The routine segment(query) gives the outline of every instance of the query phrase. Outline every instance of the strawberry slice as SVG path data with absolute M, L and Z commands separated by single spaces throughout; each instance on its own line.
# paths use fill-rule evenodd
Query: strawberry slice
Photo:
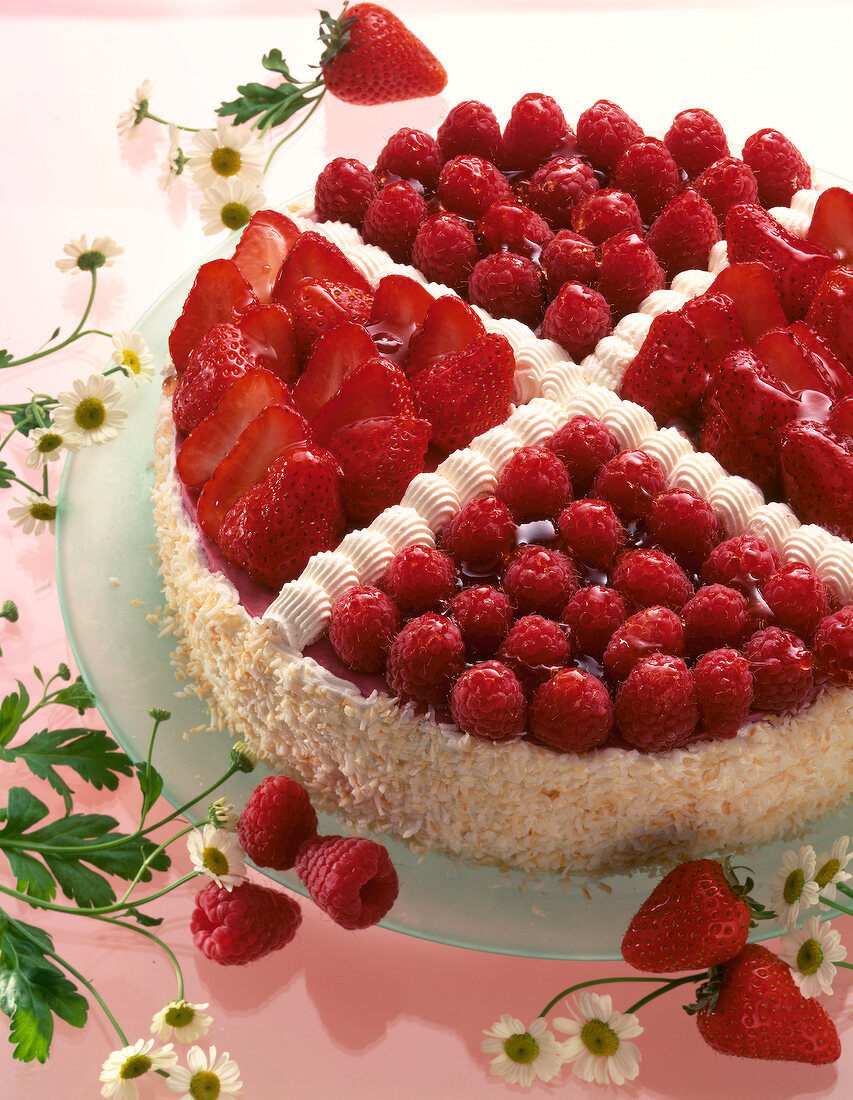
M 832 409 L 826 425 L 838 435 L 847 436 L 853 438 L 853 397 L 848 397 L 838 402 Z
M 232 382 L 239 377 L 260 368 L 259 362 L 251 353 L 239 329 L 233 324 L 220 323 L 213 326 L 191 352 L 185 371 L 178 375 L 172 401 L 173 420 L 179 431 L 190 432 L 212 413 Z
M 768 267 L 760 262 L 734 263 L 722 270 L 716 277 L 707 294 L 715 296 L 721 293 L 731 299 L 737 312 L 745 338 L 752 346 L 766 332 L 786 327 L 788 321 L 780 299 L 774 278 Z
M 324 332 L 317 341 L 303 372 L 296 383 L 293 392 L 294 404 L 309 421 L 313 419 L 325 403 L 335 394 L 349 371 L 360 363 L 376 355 L 376 347 L 365 328 L 354 322 L 346 322 Z
M 665 424 L 674 418 L 693 416 L 705 390 L 713 364 L 708 346 L 700 334 L 680 312 L 664 313 L 655 318 L 640 349 L 624 374 L 619 396 L 642 405 L 649 410 L 659 424 Z
M 193 430 L 184 442 L 177 456 L 176 465 L 178 474 L 189 489 L 200 489 L 213 474 L 220 461 L 234 445 L 244 428 L 268 405 L 292 406 L 288 388 L 276 375 L 265 369 L 257 369 L 237 378 L 226 391 L 214 411 Z
M 435 299 L 420 283 L 406 276 L 391 274 L 383 277 L 378 284 L 368 327 L 379 351 L 395 361 L 403 359 L 411 336 L 415 328 L 423 322 Z
M 287 310 L 279 304 L 269 303 L 251 309 L 239 319 L 238 326 L 248 346 L 263 367 L 271 371 L 288 385 L 292 385 L 299 375 L 299 368 L 293 322 Z
M 232 257 L 233 261 L 252 288 L 261 303 L 269 302 L 271 292 L 279 271 L 290 250 L 300 235 L 300 231 L 291 219 L 274 210 L 260 210 L 255 213 L 245 227 Z
M 300 235 L 291 248 L 278 274 L 272 290 L 271 300 L 288 305 L 301 279 L 326 280 L 353 288 L 367 295 L 372 295 L 373 289 L 366 277 L 354 266 L 339 247 L 318 233 L 309 231 Z
M 843 396 L 853 393 L 853 376 L 828 345 L 806 321 L 798 321 L 789 326 L 791 332 L 795 333 L 799 341 L 812 353 L 820 363 L 822 368 L 832 380 L 838 395 Z
M 180 374 L 186 367 L 190 353 L 211 327 L 218 323 L 235 323 L 241 315 L 258 304 L 257 296 L 232 260 L 218 259 L 202 265 L 184 303 L 183 309 L 169 336 L 169 351 L 176 370 Z
M 837 267 L 826 275 L 819 286 L 806 316 L 806 321 L 826 343 L 849 371 L 853 374 L 853 269 L 846 267 Z
M 357 524 L 367 524 L 386 508 L 399 503 L 411 479 L 422 472 L 432 429 L 428 421 L 404 415 L 391 415 L 366 418 L 340 428 L 331 438 L 329 448 L 338 460 L 343 472 L 343 499 L 348 519 Z
M 414 402 L 419 416 L 430 421 L 433 428 L 433 442 L 445 453 L 467 446 L 474 437 L 503 422 L 509 414 L 515 361 L 511 345 L 503 335 L 488 333 L 457 352 L 448 353 L 420 372 L 412 382 Z
M 835 398 L 840 395 L 834 380 L 825 368 L 819 357 L 813 353 L 800 338 L 792 325 L 787 329 L 776 330 L 763 335 L 754 347 L 759 358 L 768 366 L 772 373 L 793 394 L 803 391 L 812 391 Z
M 457 296 L 445 295 L 433 301 L 419 327 L 412 332 L 404 364 L 405 372 L 411 379 L 421 370 L 430 365 L 441 355 L 462 350 L 465 346 L 486 332 L 480 319 L 471 307 Z
M 363 419 L 395 415 L 414 416 L 415 412 L 409 383 L 403 372 L 390 361 L 378 356 L 365 361 L 351 369 L 343 380 L 340 387 L 310 423 L 314 437 L 320 445 L 330 447 L 331 436 L 340 429 Z
M 259 413 L 244 429 L 233 446 L 217 466 L 213 475 L 206 483 L 198 500 L 197 515 L 198 522 L 204 532 L 216 542 L 219 538 L 219 531 L 223 518 L 240 496 L 265 477 L 271 465 L 284 454 L 307 444 L 311 437 L 308 426 L 302 417 L 292 409 L 272 404 Z
M 744 347 L 746 343 L 739 314 L 732 299 L 728 295 L 709 291 L 687 302 L 679 312 L 696 330 L 705 342 L 712 359 L 717 362 L 739 348 Z
M 307 360 L 319 339 L 324 333 L 345 322 L 354 321 L 360 324 L 366 323 L 372 306 L 371 296 L 345 283 L 305 278 L 297 286 L 290 298 L 288 305 L 293 320 L 298 355 L 303 362 Z
M 853 258 L 853 193 L 842 187 L 831 187 L 821 192 L 816 202 L 807 238 L 809 242 L 827 249 L 833 253 L 840 262 L 847 263 Z
M 789 504 L 803 522 L 821 524 L 832 533 L 853 540 L 853 437 L 837 433 L 825 424 L 804 419 L 789 424 L 782 434 L 780 445 L 780 461 L 784 491 Z M 841 417 L 836 417 L 833 422 L 840 426 Z
M 726 237 L 728 245 L 728 259 L 733 263 L 757 261 L 766 265 L 773 274 L 784 311 L 790 321 L 804 318 L 822 278 L 837 262 L 832 253 L 819 245 L 805 241 L 791 234 L 765 210 L 757 204 L 738 204 L 730 208 L 726 218 Z
M 227 560 L 243 569 L 258 582 L 277 588 L 300 573 L 313 554 L 335 548 L 345 531 L 345 519 L 341 496 L 341 476 L 337 463 L 331 454 L 318 448 L 294 445 L 276 458 L 262 475 L 262 479 L 242 494 L 223 518 L 220 529 L 220 547 Z

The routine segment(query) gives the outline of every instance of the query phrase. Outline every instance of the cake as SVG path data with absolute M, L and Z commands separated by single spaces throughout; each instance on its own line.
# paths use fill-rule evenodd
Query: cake
M 645 399 L 667 385 L 619 396 L 635 361 L 663 362 L 657 319 L 677 317 L 688 301 L 719 303 L 727 252 L 710 198 L 720 202 L 713 164 L 735 160 L 704 112 L 682 112 L 663 142 L 649 139 L 615 106 L 597 104 L 578 121 L 583 158 L 553 99 L 526 95 L 498 137 L 483 105 L 456 107 L 436 136 L 390 140 L 369 179 L 353 161 L 323 171 L 313 210 L 256 214 L 229 259 L 204 265 L 173 332 L 155 442 L 155 510 L 165 593 L 176 622 L 181 667 L 207 698 L 213 722 L 250 741 L 267 762 L 304 782 L 319 805 L 351 827 L 402 838 L 415 848 L 532 872 L 606 874 L 790 836 L 849 798 L 852 754 L 853 548 L 842 521 L 803 523 L 792 508 L 699 448 L 705 433 Z M 597 291 L 574 279 L 554 290 L 542 264 L 539 305 L 495 275 L 499 258 L 522 252 L 518 286 L 589 195 L 607 190 L 606 212 L 622 217 L 628 204 L 602 182 L 635 188 L 646 234 L 620 229 L 643 274 L 613 258 Z M 422 226 L 445 228 L 454 175 L 445 168 L 489 151 L 506 169 L 491 175 L 498 201 L 455 217 L 464 228 L 476 216 L 488 255 L 468 258 L 468 285 Z M 781 172 L 753 142 L 756 178 L 770 194 L 772 224 L 806 239 L 815 221 L 826 242 L 804 249 L 829 255 L 825 201 L 790 153 Z M 593 587 L 618 595 L 624 612 L 594 653 L 570 599 Z M 713 584 L 744 605 L 742 631 L 702 639 L 701 609 Z M 492 617 L 513 604 L 497 636 L 476 642 L 456 596 L 485 583 Z M 471 561 L 470 516 L 490 509 L 508 519 L 497 557 Z M 559 443 L 582 427 L 609 440 L 610 451 L 582 478 Z M 547 585 L 563 569 L 556 594 L 533 596 L 517 578 L 536 559 L 547 560 Z M 510 179 L 517 195 L 549 194 L 547 165 L 573 206 L 507 202 Z M 842 441 L 843 395 L 822 401 Z M 676 165 L 662 185 L 645 166 L 668 158 Z M 544 229 L 532 240 L 525 211 L 538 204 Z M 358 614 L 373 640 L 350 645 Z M 710 348 L 723 329 L 709 324 L 695 329 Z M 436 638 L 438 671 L 418 656 Z M 734 340 L 713 345 L 719 359 L 742 350 Z M 666 510 L 676 506 L 688 516 L 667 527 Z M 744 578 L 730 563 L 763 562 Z M 453 287 L 427 281 L 442 265 Z M 745 676 L 750 692 L 720 686 Z M 545 645 L 547 666 L 526 656 Z M 598 234 L 587 205 L 583 228 Z M 361 224 L 321 220 L 331 212 Z

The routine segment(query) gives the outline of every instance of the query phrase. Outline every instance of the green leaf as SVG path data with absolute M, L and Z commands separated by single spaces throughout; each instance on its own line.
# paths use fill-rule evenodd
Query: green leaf
M 0 833 L 0 844 L 3 838 L 17 838 L 34 824 L 46 817 L 48 813 L 48 807 L 24 787 L 14 787 L 9 790 L 6 811 L 6 819 L 3 829 Z
M 5 600 L 2 605 L 2 609 L 0 609 L 0 618 L 4 618 L 11 622 L 15 622 L 18 620 L 19 614 L 17 606 L 13 600 Z
M 263 132 L 281 124 L 323 95 L 325 90 L 322 79 L 299 81 L 293 77 L 279 49 L 273 49 L 261 59 L 263 67 L 282 76 L 282 82 L 275 87 L 253 82 L 238 86 L 239 98 L 221 104 L 216 113 L 223 117 L 234 115 L 234 124 L 238 125 L 255 120 L 251 125 Z
M 13 362 L 13 355 L 5 349 L 0 349 L 0 369 L 7 367 L 11 363 Z
M 163 918 L 155 918 L 132 906 L 127 909 L 127 916 L 131 917 L 137 921 L 137 923 L 144 927 L 155 927 L 163 924 Z
M 18 890 L 32 897 L 49 901 L 53 900 L 56 895 L 56 884 L 52 875 L 42 863 L 25 853 L 15 849 L 7 848 L 4 852 L 11 868 L 12 872 L 16 879 Z
M 80 676 L 75 681 L 65 688 L 59 690 L 51 701 L 76 708 L 81 714 L 87 709 L 93 708 L 96 703 L 95 697 Z
M 17 732 L 29 705 L 29 696 L 22 682 L 17 680 L 19 693 L 12 693 L 6 696 L 0 705 L 0 746 L 7 744 Z
M 15 477 L 14 472 L 10 466 L 4 462 L 0 460 L 0 489 L 7 488 L 11 486 L 15 481 Z
M 69 767 L 97 790 L 106 789 L 112 791 L 117 789 L 120 775 L 133 775 L 133 764 L 106 731 L 73 728 L 61 730 L 42 730 L 25 742 L 5 751 L 7 758 L 21 759 L 34 775 L 47 781 L 65 800 L 66 812 L 70 812 L 73 790 L 57 771 L 56 767 Z
M 65 896 L 76 903 L 81 909 L 89 907 L 98 908 L 111 905 L 116 899 L 116 894 L 106 878 L 74 858 L 65 859 L 50 853 L 43 853 L 43 857 Z
M 136 765 L 138 782 L 147 806 L 152 806 L 160 796 L 163 788 L 163 780 L 156 768 L 138 762 Z

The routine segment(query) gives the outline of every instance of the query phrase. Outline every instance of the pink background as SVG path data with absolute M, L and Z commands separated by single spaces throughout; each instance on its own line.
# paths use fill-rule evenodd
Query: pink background
M 113 236 L 126 253 L 102 278 L 91 324 L 110 330 L 129 327 L 170 282 L 209 248 L 198 219 L 199 192 L 180 183 L 166 196 L 155 185 L 167 144 L 164 131 L 149 122 L 132 145 L 116 139 L 115 121 L 144 77 L 155 82 L 152 111 L 192 125 L 212 125 L 212 109 L 240 83 L 263 78 L 259 57 L 278 45 L 299 75 L 317 58 L 315 6 L 305 0 L 201 3 L 190 0 L 126 3 L 120 16 L 106 0 L 67 4 L 33 0 L 26 4 L 0 3 L 0 101 L 5 105 L 0 345 L 27 355 L 60 323 L 66 333 L 79 317 L 88 287 L 84 279 L 60 274 L 53 265 L 66 241 L 81 234 Z M 853 178 L 853 148 L 848 139 L 850 8 L 845 3 L 743 3 L 738 8 L 695 4 L 493 2 L 486 17 L 474 5 L 437 1 L 391 4 L 440 56 L 451 77 L 444 96 L 365 110 L 330 99 L 277 162 L 265 185 L 273 204 L 308 189 L 325 161 L 342 153 L 372 163 L 385 138 L 403 124 L 433 129 L 453 103 L 472 97 L 490 102 L 502 120 L 521 93 L 537 89 L 555 95 L 570 121 L 599 96 L 615 99 L 649 130 L 664 129 L 678 110 L 700 104 L 714 111 L 734 138 L 771 124 L 787 133 L 816 165 Z M 266 1099 L 290 1091 L 309 1097 L 423 1098 L 496 1096 L 517 1090 L 487 1075 L 480 1032 L 507 1011 L 529 1022 L 559 988 L 597 976 L 629 973 L 622 965 L 547 962 L 481 954 L 411 939 L 379 928 L 347 935 L 306 905 L 299 937 L 284 951 L 248 969 L 222 969 L 198 957 L 187 931 L 192 892 L 184 888 L 158 903 L 165 935 L 185 966 L 188 998 L 211 1003 L 215 1021 L 209 1040 L 239 1060 L 247 1097 Z M 643 1009 L 642 1074 L 624 1093 L 634 1097 L 838 1097 L 848 1095 L 853 1046 L 849 1021 L 852 983 L 844 972 L 828 1005 L 846 1044 L 840 1064 L 820 1069 L 721 1058 L 705 1048 L 673 994 Z M 14 492 L 6 492 L 0 512 L 0 597 L 18 601 L 20 622 L 0 624 L 0 690 L 9 691 L 17 676 L 31 684 L 31 664 L 50 670 L 71 657 L 58 606 L 51 539 L 11 534 L 6 512 Z M 170 967 L 137 936 L 102 932 L 81 919 L 45 917 L 58 949 L 97 984 L 132 1039 L 146 1035 L 152 1013 L 174 994 Z M 99 1064 L 117 1042 L 95 1009 L 83 1033 L 59 1024 L 48 1066 L 16 1064 L 6 1043 L 0 1062 L 0 1092 L 23 1100 L 56 1093 L 76 1099 L 97 1096 Z M 0 403 L 24 400 L 29 388 L 52 394 L 104 365 L 109 342 L 93 338 L 50 361 L 0 374 Z M 89 798 L 88 807 L 129 820 L 135 802 L 122 795 Z M 595 1096 L 599 1090 L 570 1078 L 568 1068 L 551 1086 L 535 1085 L 533 1094 L 569 1088 L 572 1096 Z M 159 1081 L 147 1080 L 141 1096 L 167 1095 Z M 134 638 L 127 638 L 127 676 L 133 676 Z M 631 1002 L 616 986 L 617 1008 Z

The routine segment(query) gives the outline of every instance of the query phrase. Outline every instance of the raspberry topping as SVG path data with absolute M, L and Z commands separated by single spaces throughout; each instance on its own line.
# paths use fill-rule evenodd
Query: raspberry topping
M 811 187 L 811 171 L 804 157 L 788 138 L 775 129 L 765 128 L 748 137 L 742 151 L 743 159 L 754 172 L 758 185 L 759 199 L 762 205 L 768 208 L 788 205 L 796 191 Z
M 429 612 L 406 624 L 391 644 L 386 665 L 386 679 L 391 690 L 402 699 L 437 704 L 446 700 L 453 682 L 465 667 L 465 647 L 459 627 L 449 619 L 441 615 Z
M 466 290 L 469 276 L 480 255 L 473 233 L 467 224 L 456 215 L 448 212 L 441 212 L 428 216 L 418 228 L 412 248 L 411 263 L 431 280 L 451 287 L 458 292 Z
M 748 661 L 734 649 L 724 648 L 710 651 L 700 658 L 694 669 L 694 681 L 704 734 L 717 738 L 726 738 L 734 736 L 750 713 L 753 695 L 753 680 Z
M 520 614 L 540 614 L 548 618 L 557 618 L 573 593 L 579 588 L 578 574 L 570 559 L 558 551 L 534 545 L 520 547 L 503 574 L 503 588 L 513 601 Z
M 320 172 L 315 185 L 315 212 L 320 220 L 346 222 L 358 228 L 362 223 L 367 209 L 377 192 L 378 184 L 372 172 L 358 160 L 340 157 L 333 160 Z
M 572 502 L 559 516 L 558 527 L 569 554 L 575 559 L 589 566 L 603 568 L 609 567 L 626 543 L 626 531 L 608 502 L 590 498 Z
M 674 559 L 661 551 L 653 549 L 640 549 L 627 552 L 621 556 L 611 578 L 612 585 L 623 597 L 629 607 L 640 609 L 657 605 L 679 611 L 693 594 L 693 586 L 684 572 Z
M 367 838 L 330 836 L 317 837 L 303 845 L 296 863 L 297 874 L 313 900 L 335 923 L 349 930 L 363 929 L 378 923 L 390 910 L 399 892 L 398 876 L 385 847 Z
M 211 882 L 197 893 L 189 927 L 196 947 L 209 959 L 223 965 L 244 965 L 284 946 L 292 940 L 301 922 L 301 911 L 297 902 L 284 892 L 250 882 L 244 882 L 228 891 Z
M 593 482 L 593 491 L 596 496 L 609 501 L 624 522 L 646 516 L 650 510 L 654 497 L 666 488 L 663 472 L 657 460 L 643 451 L 623 451 L 610 460 L 600 469 Z
M 808 642 L 812 639 L 819 623 L 830 611 L 828 595 L 825 587 L 819 576 L 807 564 L 792 562 L 782 566 L 763 584 L 762 595 L 772 611 L 779 626 L 794 633 Z
M 743 534 L 722 542 L 711 551 L 702 569 L 702 578 L 709 583 L 720 583 L 738 589 L 750 599 L 754 598 L 756 592 L 771 575 L 779 569 L 782 563 L 778 552 L 761 539 L 753 535 Z
M 585 494 L 591 487 L 595 477 L 603 466 L 617 455 L 619 449 L 617 441 L 610 428 L 599 419 L 585 414 L 580 414 L 573 417 L 544 442 L 543 446 L 556 453 L 568 470 L 576 497 Z
M 635 231 L 625 230 L 610 237 L 602 243 L 598 274 L 598 288 L 609 304 L 613 317 L 619 318 L 637 310 L 642 301 L 655 290 L 663 289 L 666 284 L 666 275 L 651 247 Z
M 476 227 L 481 238 L 483 251 L 487 253 L 499 252 L 503 249 L 536 260 L 542 249 L 554 236 L 546 221 L 531 209 L 516 202 L 502 201 L 490 206 Z
M 684 661 L 677 657 L 665 654 L 642 657 L 617 692 L 614 709 L 617 725 L 624 739 L 645 752 L 662 752 L 670 749 L 692 733 L 698 722 L 699 714 L 693 678 Z
M 609 171 L 613 169 L 626 149 L 644 135 L 639 125 L 618 105 L 609 100 L 599 100 L 579 116 L 577 127 L 577 139 L 582 152 L 591 160 L 595 167 Z
M 438 129 L 437 138 L 443 160 L 447 161 L 461 154 L 471 154 L 493 163 L 497 160 L 501 141 L 501 130 L 497 119 L 491 108 L 478 101 L 473 100 L 460 103 L 450 110 Z
M 595 246 L 587 238 L 564 228 L 545 247 L 538 259 L 547 276 L 549 294 L 552 298 L 566 281 L 576 281 L 590 285 L 596 281 L 597 258 Z
M 487 656 L 495 653 L 511 627 L 513 620 L 513 612 L 510 599 L 505 593 L 489 585 L 480 585 L 460 591 L 451 601 L 448 611 L 460 629 L 466 648 L 469 652 Z
M 546 448 L 537 446 L 527 446 L 517 449 L 507 462 L 497 482 L 495 493 L 509 508 L 516 522 L 521 523 L 531 520 L 556 517 L 571 498 L 571 484 L 567 470 L 556 454 Z
M 388 566 L 381 582 L 384 590 L 404 615 L 414 615 L 437 606 L 443 601 L 452 598 L 456 588 L 456 575 L 453 561 L 445 554 L 429 546 L 412 545 L 406 547 L 397 553 Z
M 683 111 L 676 115 L 664 138 L 665 143 L 677 165 L 692 179 L 714 162 L 729 155 L 729 146 L 722 126 L 713 114 L 703 108 L 691 108 Z
M 778 627 L 769 627 L 755 633 L 746 645 L 745 652 L 754 680 L 754 705 L 756 709 L 779 713 L 796 711 L 812 700 L 814 692 L 814 655 L 797 636 Z
M 612 704 L 606 688 L 598 678 L 578 669 L 562 669 L 537 689 L 530 706 L 530 729 L 535 738 L 560 751 L 569 752 L 585 752 L 603 744 L 607 739 L 613 724 Z
M 694 187 L 697 193 L 707 201 L 713 210 L 721 226 L 724 225 L 726 215 L 730 207 L 742 203 L 758 203 L 758 184 L 752 169 L 740 159 L 726 156 L 707 167 L 694 181 Z
M 526 699 L 520 683 L 513 671 L 499 661 L 491 660 L 472 666 L 459 677 L 452 690 L 450 703 L 453 719 L 463 732 L 492 741 L 500 741 L 517 737 L 524 731 L 527 715 Z
M 545 298 L 541 268 L 532 259 L 506 251 L 501 251 L 485 257 L 475 264 L 468 282 L 468 296 L 471 303 L 485 309 L 495 317 L 509 317 L 534 327 L 538 324 L 545 302 Z
M 584 236 L 598 246 L 608 238 L 627 229 L 642 234 L 644 230 L 642 217 L 636 201 L 631 195 L 617 189 L 607 188 L 595 192 L 581 201 L 572 209 L 571 224 L 574 231 Z
M 367 242 L 385 249 L 394 260 L 401 263 L 409 261 L 418 228 L 427 216 L 427 206 L 422 196 L 406 181 L 398 181 L 385 185 L 373 199 L 365 214 L 362 226 L 362 235 Z
M 699 588 L 693 597 L 687 601 L 681 611 L 684 627 L 685 643 L 687 654 L 697 655 L 722 646 L 739 646 L 747 632 L 749 621 L 749 603 L 742 593 L 722 584 L 712 584 Z
M 651 539 L 689 570 L 698 570 L 719 540 L 719 525 L 712 507 L 705 499 L 690 489 L 682 488 L 672 488 L 659 493 L 653 500 L 646 521 L 646 530 Z
M 316 834 L 318 821 L 307 792 L 301 784 L 284 775 L 274 775 L 266 778 L 254 789 L 246 803 L 239 819 L 237 831 L 240 845 L 257 866 L 286 871 L 293 867 L 299 847 L 310 836 Z
M 394 175 L 405 181 L 416 181 L 428 188 L 432 188 L 436 185 L 443 162 L 442 156 L 436 139 L 421 130 L 403 127 L 390 137 L 378 156 L 376 167 L 377 176 Z
M 611 177 L 612 186 L 633 195 L 644 221 L 650 221 L 659 214 L 676 192 L 681 182 L 678 167 L 665 144 L 657 138 L 643 137 L 628 147 L 620 159 Z
M 601 293 L 578 282 L 570 282 L 564 284 L 546 310 L 541 329 L 542 337 L 559 343 L 574 360 L 579 361 L 592 352 L 599 340 L 609 332 L 611 327 L 611 312 L 606 300 Z
M 562 229 L 571 226 L 571 213 L 576 204 L 599 189 L 599 183 L 590 165 L 578 158 L 555 157 L 537 169 L 531 178 L 527 198 L 530 207 L 539 213 L 555 229 Z
M 516 542 L 517 528 L 510 511 L 506 504 L 495 496 L 473 498 L 447 522 L 442 532 L 442 543 L 445 549 L 459 565 L 468 564 L 480 567 L 490 567 L 514 549 Z
M 437 188 L 437 195 L 444 207 L 464 217 L 476 219 L 482 216 L 490 206 L 499 201 L 511 197 L 511 188 L 502 173 L 490 162 L 474 155 L 462 154 L 445 163 L 441 171 Z
M 690 269 L 707 269 L 711 248 L 722 238 L 716 214 L 710 204 L 694 190 L 687 189 L 674 196 L 668 203 L 650 227 L 646 239 L 647 244 L 656 254 L 665 272 L 668 280 L 672 280 L 679 272 Z
M 498 654 L 499 659 L 514 671 L 526 691 L 529 695 L 558 668 L 565 666 L 569 659 L 569 643 L 563 628 L 555 621 L 533 614 L 518 619 L 501 645 Z
M 853 606 L 846 606 L 834 614 L 826 616 L 819 624 L 815 633 L 813 647 L 816 659 L 816 665 L 821 674 L 835 684 L 853 686 Z
M 633 615 L 615 630 L 604 652 L 603 663 L 608 674 L 615 681 L 625 680 L 639 660 L 652 654 L 661 653 L 680 657 L 684 651 L 683 629 L 681 620 L 675 612 L 665 607 L 651 607 L 642 610 Z
M 331 643 L 341 660 L 351 669 L 366 672 L 380 672 L 384 667 L 388 649 L 400 626 L 400 616 L 398 608 L 386 593 L 373 586 L 356 586 L 344 593 L 335 603 L 332 609 L 329 636 Z
M 564 145 L 574 146 L 574 137 L 559 106 L 552 97 L 539 93 L 527 93 L 520 98 L 513 107 L 502 136 L 500 159 L 502 165 L 511 169 L 532 169 L 543 163 L 553 153 Z
M 562 613 L 561 621 L 571 629 L 574 652 L 587 655 L 600 662 L 614 633 L 626 621 L 626 610 L 623 598 L 613 589 L 598 584 L 579 589 L 571 598 Z

